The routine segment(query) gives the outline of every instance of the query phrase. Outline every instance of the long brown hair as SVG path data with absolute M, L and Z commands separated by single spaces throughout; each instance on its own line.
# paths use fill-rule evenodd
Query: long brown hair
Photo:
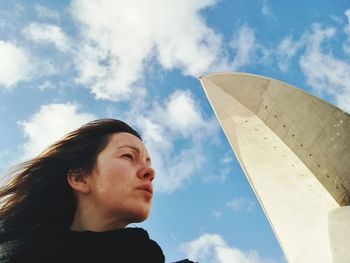
M 19 223 L 34 224 L 44 224 L 52 226 L 69 227 L 72 222 L 76 206 L 76 201 L 74 197 L 73 191 L 67 181 L 67 175 L 70 169 L 81 169 L 86 174 L 90 174 L 95 164 L 97 156 L 105 147 L 108 143 L 110 136 L 115 133 L 122 132 L 130 133 L 141 139 L 140 134 L 124 122 L 112 119 L 100 119 L 86 124 L 80 128 L 68 134 L 61 140 L 52 145 L 35 158 L 20 164 L 7 175 L 13 177 L 7 184 L 0 188 L 0 219 L 14 220 Z

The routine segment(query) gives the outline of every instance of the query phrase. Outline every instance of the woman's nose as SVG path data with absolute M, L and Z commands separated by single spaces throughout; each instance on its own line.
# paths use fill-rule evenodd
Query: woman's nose
M 155 176 L 155 170 L 151 167 L 147 165 L 148 166 L 145 166 L 141 169 L 139 170 L 138 175 L 140 178 L 141 179 L 147 179 L 151 181 L 152 182 L 154 180 Z

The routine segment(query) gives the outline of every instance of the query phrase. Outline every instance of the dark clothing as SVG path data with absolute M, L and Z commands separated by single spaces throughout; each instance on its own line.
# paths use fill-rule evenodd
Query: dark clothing
M 146 262 L 163 263 L 165 259 L 161 249 L 157 243 L 149 238 L 148 232 L 140 228 L 128 228 L 105 232 L 93 232 L 89 231 L 79 232 L 49 227 L 16 225 L 8 223 L 2 223 L 0 226 L 0 263 L 17 262 L 101 262 Z

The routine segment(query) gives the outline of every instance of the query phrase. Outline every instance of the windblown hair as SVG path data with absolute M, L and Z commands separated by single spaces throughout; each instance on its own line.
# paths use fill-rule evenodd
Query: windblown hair
M 73 191 L 67 181 L 67 175 L 70 170 L 78 169 L 89 175 L 94 168 L 98 154 L 106 147 L 112 134 L 122 132 L 130 133 L 142 140 L 140 134 L 124 122 L 112 119 L 100 119 L 86 124 L 65 136 L 62 140 L 58 141 L 49 147 L 34 159 L 27 161 L 16 166 L 8 175 L 14 178 L 5 185 L 0 188 L 0 219 L 5 220 L 14 220 L 19 223 L 34 224 L 45 224 L 50 226 L 65 227 L 70 227 L 73 219 L 76 207 L 76 202 Z

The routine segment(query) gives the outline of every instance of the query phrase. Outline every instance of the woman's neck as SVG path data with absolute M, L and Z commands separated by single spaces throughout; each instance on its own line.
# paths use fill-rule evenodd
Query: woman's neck
M 78 206 L 76 210 L 72 224 L 70 228 L 73 231 L 79 231 L 77 232 L 88 231 L 101 232 L 114 230 L 124 228 L 129 224 L 122 220 L 118 220 L 114 219 L 112 220 L 105 217 L 100 213 L 94 209 L 90 207 L 91 208 L 84 207 L 86 208 L 82 209 Z

